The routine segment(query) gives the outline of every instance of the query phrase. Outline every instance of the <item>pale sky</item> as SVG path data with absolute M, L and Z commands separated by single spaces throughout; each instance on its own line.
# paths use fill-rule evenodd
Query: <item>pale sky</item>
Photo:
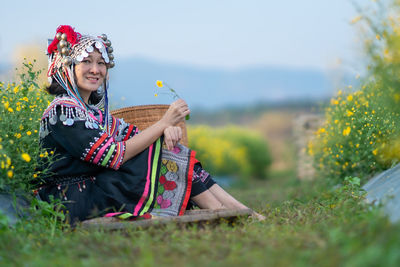
M 77 1 L 73 0 L 63 1 L 27 1 L 15 0 L 3 2 L 0 9 L 0 61 L 10 62 L 13 50 L 18 44 L 41 43 L 45 49 L 46 38 L 53 38 L 58 24 L 70 24 L 79 32 L 94 35 L 106 33 L 113 43 L 116 59 L 127 56 L 135 56 L 169 62 L 182 63 L 204 67 L 233 68 L 255 65 L 275 65 L 302 68 L 329 69 L 339 59 L 350 64 L 357 61 L 358 47 L 356 42 L 357 30 L 349 23 L 357 14 L 350 0 L 248 0 L 244 1 L 226 0 L 205 0 L 199 1 L 179 0 L 163 1 L 159 0 L 147 1 Z

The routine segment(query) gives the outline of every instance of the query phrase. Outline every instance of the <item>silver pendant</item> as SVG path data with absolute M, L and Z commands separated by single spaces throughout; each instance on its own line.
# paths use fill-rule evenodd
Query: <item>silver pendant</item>
M 67 118 L 66 117 L 64 114 L 61 114 L 60 117 L 60 121 L 64 122 L 64 120 L 65 122 Z
M 72 126 L 74 124 L 74 120 L 70 118 L 69 117 L 66 121 L 66 123 L 68 126 Z
M 54 116 L 49 119 L 49 123 L 52 125 L 55 125 L 57 122 L 57 118 L 58 117 Z
M 87 128 L 91 128 L 89 126 L 89 121 L 86 121 L 85 123 L 85 127 Z
M 97 123 L 94 123 L 92 124 L 94 129 L 98 129 L 99 127 Z

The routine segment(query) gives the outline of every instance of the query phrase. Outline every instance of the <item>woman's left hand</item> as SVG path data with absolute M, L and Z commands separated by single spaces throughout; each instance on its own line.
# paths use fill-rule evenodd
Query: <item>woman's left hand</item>
M 182 138 L 182 131 L 180 127 L 176 126 L 168 126 L 164 131 L 164 141 L 166 145 L 168 150 L 173 150 L 176 145 Z

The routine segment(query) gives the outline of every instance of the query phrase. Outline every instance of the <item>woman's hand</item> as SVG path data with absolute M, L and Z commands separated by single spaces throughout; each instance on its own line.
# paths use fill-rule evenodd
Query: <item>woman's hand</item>
M 172 103 L 163 117 L 162 120 L 164 120 L 167 126 L 176 126 L 179 122 L 183 121 L 186 116 L 190 114 L 190 111 L 187 104 L 184 100 L 180 99 L 179 99 Z
M 180 127 L 174 126 L 168 126 L 164 131 L 164 141 L 166 145 L 168 150 L 173 150 L 173 149 L 176 145 L 182 138 L 182 131 Z

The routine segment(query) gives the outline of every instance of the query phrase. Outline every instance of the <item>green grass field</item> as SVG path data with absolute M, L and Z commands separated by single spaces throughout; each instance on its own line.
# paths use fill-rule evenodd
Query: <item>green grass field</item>
M 291 171 L 272 174 L 269 180 L 237 185 L 229 190 L 234 195 L 247 204 L 268 217 L 263 223 L 242 218 L 232 226 L 225 223 L 215 226 L 210 225 L 202 226 L 178 227 L 172 224 L 161 228 L 107 232 L 101 230 L 87 231 L 81 228 L 61 230 L 57 228 L 52 236 L 51 229 L 39 221 L 27 222 L 13 231 L 3 229 L 0 236 L 0 265 L 31 266 L 95 266 L 116 266 L 125 265 L 148 266 L 246 266 L 308 266 L 312 265 L 327 266 L 396 266 L 400 261 L 400 226 L 390 224 L 378 211 L 363 204 L 356 187 L 347 187 L 334 190 L 322 182 L 299 182 Z

